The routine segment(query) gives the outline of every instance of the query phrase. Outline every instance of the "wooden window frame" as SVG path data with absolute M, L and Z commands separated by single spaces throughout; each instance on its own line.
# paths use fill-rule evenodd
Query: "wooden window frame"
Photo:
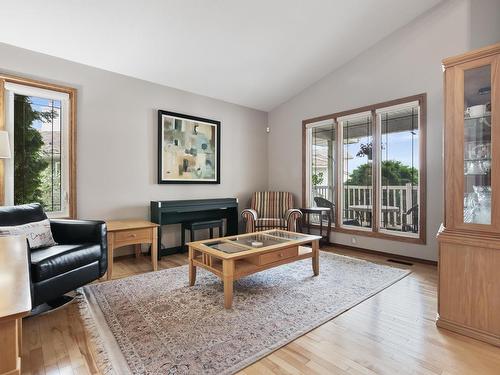
M 68 218 L 77 218 L 77 205 L 76 174 L 76 101 L 77 89 L 56 84 L 0 73 L 0 130 L 5 130 L 6 124 L 5 91 L 5 84 L 6 82 L 59 92 L 68 94 L 70 107 L 68 128 L 69 136 L 69 148 L 68 153 L 69 163 L 68 210 L 69 214 Z M 0 163 L 0 205 L 5 204 L 5 186 L 4 163 Z
M 337 224 L 342 221 L 341 205 L 339 203 L 342 198 L 338 183 L 336 184 L 334 193 L 336 198 L 335 211 L 335 217 L 333 221 L 336 225 L 331 228 L 332 231 L 347 234 L 378 238 L 387 240 L 419 244 L 426 244 L 426 136 L 427 114 L 427 94 L 423 93 L 340 112 L 308 119 L 302 121 L 302 206 L 306 208 L 307 190 L 307 182 L 306 178 L 307 174 L 307 125 L 326 120 L 333 120 L 338 127 L 338 118 L 362 112 L 371 112 L 372 116 L 372 122 L 374 145 L 378 150 L 380 144 L 378 124 L 376 110 L 384 108 L 394 106 L 410 102 L 417 101 L 420 107 L 419 140 L 419 205 L 420 209 L 419 222 L 419 237 L 412 237 L 384 232 L 379 232 L 379 208 L 380 200 L 377 173 L 373 173 L 373 178 L 372 182 L 373 190 L 373 199 L 372 226 L 371 231 L 347 228 Z M 336 160 L 341 162 L 341 155 L 342 139 L 337 135 Z M 373 161 L 378 170 L 378 152 L 375 152 Z M 337 163 L 337 180 L 339 174 L 338 161 Z

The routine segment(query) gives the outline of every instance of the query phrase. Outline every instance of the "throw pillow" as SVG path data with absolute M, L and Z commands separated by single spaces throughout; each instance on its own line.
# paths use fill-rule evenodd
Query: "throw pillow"
M 50 221 L 47 219 L 41 221 L 28 223 L 26 224 L 15 226 L 0 226 L 0 236 L 23 235 L 27 237 L 28 242 L 31 249 L 34 249 L 56 245 L 56 243 L 53 238 L 50 226 Z

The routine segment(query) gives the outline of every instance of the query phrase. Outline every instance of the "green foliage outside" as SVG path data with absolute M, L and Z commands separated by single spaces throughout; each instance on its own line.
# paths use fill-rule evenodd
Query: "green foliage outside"
M 41 133 L 32 126 L 34 121 L 50 121 L 57 115 L 51 111 L 37 111 L 32 108 L 30 98 L 26 96 L 16 95 L 14 105 L 14 201 L 15 205 L 27 203 L 38 202 L 44 205 L 44 189 L 46 191 L 47 184 L 45 171 L 48 170 L 49 162 L 45 160 L 42 151 L 42 147 L 44 143 Z
M 317 172 L 312 175 L 312 185 L 315 186 L 320 185 L 323 183 L 324 179 L 324 173 L 322 172 Z
M 46 211 L 61 211 L 61 183 L 60 185 L 61 177 L 60 168 L 52 168 L 52 163 L 49 162 L 48 167 L 41 172 L 41 176 L 42 184 L 41 183 L 42 194 L 41 203 L 44 207 Z
M 405 165 L 399 161 L 391 160 L 382 161 L 381 167 L 382 185 L 398 186 L 402 186 L 408 183 L 418 184 L 418 171 L 416 168 Z M 352 172 L 347 181 L 348 185 L 372 186 L 372 163 L 367 163 L 359 166 Z

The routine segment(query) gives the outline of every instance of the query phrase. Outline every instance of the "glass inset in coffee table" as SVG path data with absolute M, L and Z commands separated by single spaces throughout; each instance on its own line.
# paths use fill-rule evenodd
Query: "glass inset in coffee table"
M 189 285 L 194 286 L 196 278 L 196 267 L 201 267 L 208 270 L 221 278 L 224 284 L 224 306 L 227 310 L 232 307 L 233 293 L 233 282 L 239 278 L 277 266 L 308 258 L 312 258 L 312 269 L 315 276 L 319 275 L 319 242 L 320 236 L 303 234 L 281 230 L 269 230 L 258 232 L 188 243 L 189 249 Z

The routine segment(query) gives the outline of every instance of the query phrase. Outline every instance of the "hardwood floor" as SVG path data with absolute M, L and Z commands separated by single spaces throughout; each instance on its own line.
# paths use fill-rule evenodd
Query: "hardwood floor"
M 435 326 L 437 273 L 436 266 L 418 264 L 408 267 L 386 262 L 386 257 L 337 248 L 329 248 L 333 252 L 411 269 L 412 274 L 338 317 L 317 328 L 245 369 L 240 374 L 418 374 L 426 375 L 435 374 L 449 375 L 462 374 L 500 374 L 500 348 L 440 329 Z M 57 311 L 24 320 L 23 332 L 22 369 L 23 374 L 94 374 L 98 373 L 91 354 L 76 304 L 70 304 Z M 113 279 L 149 271 L 151 267 L 149 257 L 145 256 L 138 259 L 128 257 L 115 259 Z M 186 255 L 173 255 L 162 259 L 159 263 L 160 269 L 187 264 Z

